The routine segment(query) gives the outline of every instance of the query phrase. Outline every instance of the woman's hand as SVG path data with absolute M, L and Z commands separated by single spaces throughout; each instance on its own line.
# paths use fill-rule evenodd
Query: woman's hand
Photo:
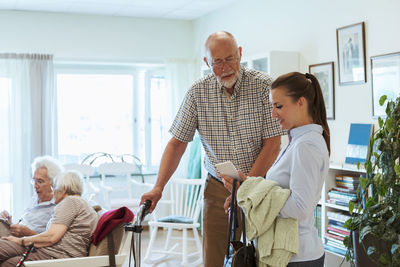
M 22 246 L 22 238 L 20 238 L 12 236 L 7 236 L 9 237 L 2 237 L 3 240 L 6 240 L 14 242 Z

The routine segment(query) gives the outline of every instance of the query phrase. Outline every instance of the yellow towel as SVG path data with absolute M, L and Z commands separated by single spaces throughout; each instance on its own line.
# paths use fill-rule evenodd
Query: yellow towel
M 298 224 L 297 219 L 289 218 L 281 218 L 278 215 L 290 194 L 290 190 L 281 188 L 276 182 L 265 179 L 261 177 L 247 177 L 240 187 L 237 193 L 238 204 L 244 211 L 246 218 L 246 234 L 248 239 L 252 240 L 256 239 L 256 246 L 259 263 L 258 266 L 286 266 L 290 260 L 292 256 L 298 252 Z

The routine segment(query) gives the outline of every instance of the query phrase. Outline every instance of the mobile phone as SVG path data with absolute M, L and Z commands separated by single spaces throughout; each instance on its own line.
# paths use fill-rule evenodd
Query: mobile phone
M 242 180 L 239 175 L 238 171 L 231 161 L 227 161 L 225 162 L 216 164 L 215 166 L 218 172 L 222 174 L 226 175 L 236 180 L 241 181 L 243 181 Z

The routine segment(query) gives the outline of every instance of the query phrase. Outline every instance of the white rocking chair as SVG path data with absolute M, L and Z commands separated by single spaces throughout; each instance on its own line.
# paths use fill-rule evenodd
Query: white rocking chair
M 172 179 L 170 184 L 171 194 L 171 201 L 163 202 L 172 204 L 172 211 L 171 216 L 149 221 L 150 231 L 150 241 L 143 262 L 152 264 L 164 260 L 170 255 L 181 255 L 182 257 L 181 266 L 195 266 L 202 263 L 202 247 L 197 228 L 201 225 L 198 222 L 202 204 L 204 187 L 204 179 Z M 163 250 L 158 250 L 153 248 L 156 239 L 158 228 L 164 228 L 168 229 L 165 245 Z M 197 250 L 192 253 L 188 254 L 187 241 L 190 240 L 194 240 L 196 245 Z M 170 244 L 171 239 L 178 239 L 182 240 L 182 246 L 181 251 L 175 251 L 179 244 L 177 243 L 171 247 Z M 175 229 L 182 230 L 182 237 L 173 237 L 171 232 Z M 192 229 L 194 238 L 188 238 L 187 233 L 187 229 Z M 196 260 L 189 262 L 189 258 L 194 256 L 196 256 Z M 157 258 L 153 258 L 151 257 L 156 254 L 161 254 L 161 256 Z

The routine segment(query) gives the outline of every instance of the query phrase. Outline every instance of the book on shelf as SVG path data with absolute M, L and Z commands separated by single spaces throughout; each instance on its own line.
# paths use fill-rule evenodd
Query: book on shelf
M 346 229 L 342 227 L 344 227 L 344 222 L 338 221 L 333 219 L 329 219 L 328 221 L 328 225 L 331 225 L 335 227 L 339 227 L 344 229 Z
M 349 235 L 345 234 L 343 234 L 339 232 L 330 230 L 329 230 L 326 232 L 332 235 L 336 235 L 335 236 L 343 238 Z
M 328 231 L 329 232 L 325 233 L 325 236 L 330 237 L 334 239 L 336 239 L 342 241 L 344 240 L 344 236 L 339 236 L 341 235 L 334 234 Z
M 344 223 L 345 222 L 349 219 L 351 218 L 350 215 L 345 214 L 344 212 L 332 211 L 328 211 L 327 214 L 328 219 L 332 220 L 336 220 Z
M 327 199 L 326 202 L 332 204 L 338 205 L 339 206 L 348 207 L 348 205 L 350 201 L 348 200 L 332 199 Z
M 347 250 L 346 249 L 342 249 L 337 247 L 335 247 L 331 245 L 325 244 L 325 250 L 327 250 L 331 252 L 339 254 L 343 256 L 345 256 Z
M 354 189 L 348 188 L 337 186 L 336 187 L 332 187 L 334 188 L 330 189 L 335 191 L 347 193 L 356 194 L 357 191 Z
M 337 227 L 336 227 L 328 225 L 327 229 L 334 232 L 339 233 L 343 235 L 347 236 L 351 235 L 350 234 L 349 230 L 348 232 L 347 229 L 340 227 L 341 228 Z
M 330 190 L 328 193 L 328 194 L 330 197 L 334 197 L 336 199 L 343 199 L 352 200 L 356 200 L 357 197 L 356 194 L 341 192 L 334 190 Z
M 329 238 L 326 238 L 326 240 L 325 244 L 337 247 L 337 248 L 346 249 L 345 244 L 344 246 L 343 242 L 333 239 Z
M 350 126 L 348 142 L 346 149 L 345 163 L 353 164 L 357 164 L 358 162 L 363 163 L 367 160 L 368 152 L 369 141 L 373 131 L 373 124 L 367 124 L 351 123 Z

